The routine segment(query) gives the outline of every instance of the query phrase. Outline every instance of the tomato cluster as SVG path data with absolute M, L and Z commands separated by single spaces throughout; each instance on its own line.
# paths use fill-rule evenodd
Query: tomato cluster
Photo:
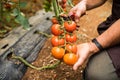
M 66 64 L 71 65 L 75 64 L 75 63 L 77 60 L 77 54 L 76 56 L 77 51 L 77 47 L 75 43 L 77 41 L 77 37 L 76 34 L 72 33 L 76 30 L 76 23 L 73 21 L 64 21 L 62 25 L 61 24 L 60 25 L 58 21 L 54 16 L 53 18 L 55 19 L 51 19 L 52 23 L 53 23 L 51 27 L 51 32 L 53 36 L 51 38 L 51 43 L 53 47 L 52 46 L 51 52 L 52 56 L 57 59 L 63 59 L 63 60 Z
M 62 22 L 59 21 L 58 17 L 52 17 L 51 22 L 53 23 L 51 27 L 51 32 L 53 36 L 51 38 L 51 42 L 52 46 L 51 53 L 54 58 L 62 60 L 64 60 L 62 61 L 69 65 L 74 65 L 78 58 L 77 54 L 76 56 L 77 51 L 77 47 L 75 43 L 76 43 L 77 39 L 77 37 L 75 33 L 74 33 L 76 29 L 77 26 L 74 20 L 71 20 L 71 19 L 67 14 L 63 13 L 61 14 L 60 14 L 59 18 L 62 18 Z M 62 0 L 62 5 L 60 6 L 64 9 L 66 8 L 66 4 L 67 0 Z

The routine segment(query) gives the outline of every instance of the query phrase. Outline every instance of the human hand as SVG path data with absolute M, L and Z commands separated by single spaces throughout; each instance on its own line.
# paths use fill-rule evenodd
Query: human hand
M 89 43 L 85 43 L 77 45 L 77 51 L 78 49 L 77 53 L 78 57 L 79 57 L 77 62 L 73 65 L 73 70 L 77 70 L 79 66 L 82 66 L 87 59 L 93 54 L 99 51 L 99 50 L 94 43 L 90 42 Z
M 69 15 L 70 16 L 74 16 L 76 22 L 78 22 L 80 17 L 84 14 L 85 14 L 86 8 L 86 1 L 84 0 L 80 2 L 70 10 Z

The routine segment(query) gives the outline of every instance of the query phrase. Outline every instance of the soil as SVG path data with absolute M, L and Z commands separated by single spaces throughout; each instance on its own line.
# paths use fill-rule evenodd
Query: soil
M 86 12 L 86 16 L 85 14 L 82 18 L 81 16 L 79 23 L 77 23 L 80 27 L 78 28 L 78 32 L 75 33 L 78 35 L 79 44 L 82 43 L 89 41 L 93 38 L 98 36 L 97 30 L 97 26 L 103 21 L 107 18 L 106 17 L 110 15 L 111 11 L 111 0 L 108 0 L 105 4 L 98 8 Z M 62 63 L 55 68 L 51 69 L 42 70 L 40 71 L 32 69 L 28 67 L 27 71 L 23 77 L 22 80 L 82 80 L 82 75 L 83 69 L 85 66 L 84 64 L 83 68 L 79 68 L 77 71 L 73 71 L 72 68 L 72 66 L 66 65 L 66 64 L 62 62 Z M 39 67 L 40 67 L 50 64 L 54 64 L 57 60 L 58 62 L 58 60 L 52 57 L 50 53 L 50 51 L 52 47 L 51 43 L 50 42 L 50 37 L 46 42 L 42 49 L 39 53 L 38 57 L 37 58 L 32 64 L 33 65 Z M 41 9 L 42 5 L 41 7 L 41 1 L 43 0 L 32 0 L 33 2 L 34 3 L 29 3 L 28 7 L 32 6 L 30 9 L 26 8 L 23 10 L 27 15 L 29 12 L 29 16 L 27 17 L 34 15 L 34 13 L 40 9 Z M 74 0 L 76 4 L 79 0 Z M 37 4 L 37 8 L 36 6 Z
M 107 1 L 105 4 L 98 8 L 91 10 L 92 11 L 87 11 L 85 16 L 81 17 L 81 18 L 78 24 L 80 27 L 78 28 L 78 32 L 76 34 L 78 35 L 79 39 L 79 43 L 87 42 L 88 41 L 95 37 L 99 36 L 98 35 L 97 31 L 97 27 L 100 23 L 106 19 L 106 17 L 110 15 L 111 11 L 110 12 L 111 8 L 111 1 Z M 73 71 L 72 68 L 72 66 L 66 65 L 66 64 L 62 62 L 61 64 L 56 67 L 57 68 L 43 70 L 39 71 L 29 68 L 28 67 L 27 71 L 24 76 L 22 80 L 82 80 L 82 73 L 83 68 L 79 68 L 77 71 Z M 52 47 L 51 42 L 50 44 L 50 39 L 48 39 L 45 44 L 41 51 L 40 52 L 37 59 L 31 64 L 38 67 L 40 67 L 50 64 L 54 64 L 57 60 L 51 56 L 50 51 Z

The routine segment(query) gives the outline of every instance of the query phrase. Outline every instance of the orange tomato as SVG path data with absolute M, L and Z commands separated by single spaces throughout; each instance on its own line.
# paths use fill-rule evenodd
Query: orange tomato
M 78 58 L 76 54 L 70 53 L 66 53 L 63 58 L 63 60 L 66 64 L 71 65 L 73 65 L 77 62 Z
M 62 59 L 65 53 L 65 50 L 63 48 L 57 47 L 53 47 L 51 50 L 52 56 L 57 59 Z

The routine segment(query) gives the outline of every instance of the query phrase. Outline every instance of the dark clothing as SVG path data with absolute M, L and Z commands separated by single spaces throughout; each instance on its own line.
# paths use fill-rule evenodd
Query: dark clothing
M 112 14 L 108 17 L 106 21 L 102 22 L 98 27 L 98 31 L 100 35 L 101 34 L 107 29 L 116 21 L 120 18 L 120 0 L 113 0 L 112 10 Z M 107 51 L 109 55 L 112 60 L 114 66 L 116 70 L 116 72 L 119 78 L 120 76 L 120 43 L 107 49 Z

